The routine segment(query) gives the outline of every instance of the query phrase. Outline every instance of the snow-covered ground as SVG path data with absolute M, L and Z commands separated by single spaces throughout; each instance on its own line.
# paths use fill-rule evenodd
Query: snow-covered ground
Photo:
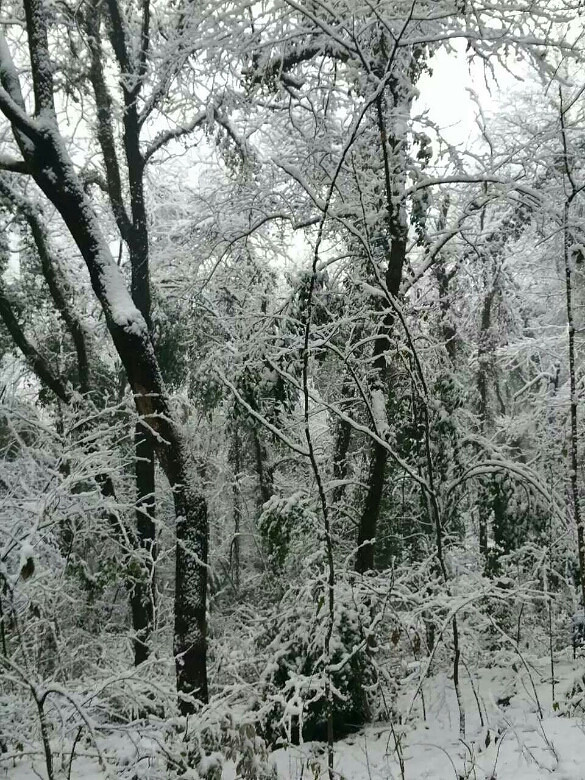
M 452 681 L 444 673 L 433 677 L 424 684 L 426 721 L 420 720 L 398 731 L 385 724 L 373 725 L 336 745 L 335 770 L 346 780 L 413 780 L 463 778 L 474 780 L 538 780 L 542 778 L 554 778 L 558 780 L 585 780 L 585 717 L 560 717 L 553 708 L 548 658 L 526 668 L 484 669 L 474 675 L 475 698 L 468 676 L 462 680 L 466 713 L 466 739 L 459 740 L 459 715 Z M 280 777 L 292 780 L 313 777 L 310 768 L 318 757 L 322 767 L 326 762 L 322 745 L 311 744 L 275 753 Z M 563 659 L 556 667 L 556 699 L 561 701 L 576 675 L 585 671 L 585 661 Z M 403 762 L 402 775 L 396 747 L 398 739 Z M 539 718 L 537 697 L 544 717 Z M 478 703 L 482 711 L 483 727 L 479 718 Z
M 423 688 L 426 716 L 424 721 L 419 697 L 411 719 L 404 727 L 375 724 L 335 744 L 335 771 L 346 780 L 443 780 L 466 778 L 473 780 L 585 780 L 585 717 L 578 714 L 568 717 L 559 714 L 574 679 L 585 672 L 585 659 L 571 660 L 566 653 L 557 663 L 555 673 L 557 707 L 553 707 L 549 661 L 545 659 L 510 662 L 508 668 L 494 667 L 473 673 L 473 688 L 466 673 L 462 680 L 466 717 L 466 737 L 459 740 L 459 716 L 452 680 L 443 672 L 425 681 Z M 327 776 L 325 750 L 323 744 L 309 743 L 298 747 L 278 750 L 273 755 L 280 780 L 312 780 Z M 102 750 L 112 762 L 110 777 L 131 777 L 131 767 L 144 770 L 149 761 L 144 752 L 144 743 L 138 747 L 144 758 L 136 764 L 137 748 L 130 744 L 124 745 L 118 738 L 102 739 Z M 0 779 L 27 780 L 47 776 L 41 752 L 36 756 L 13 760 L 0 757 Z M 103 780 L 107 776 L 81 748 L 71 770 L 71 780 Z M 237 776 L 232 765 L 225 765 L 222 776 L 226 780 L 232 780 Z M 67 760 L 63 773 L 61 760 L 56 759 L 56 777 L 67 777 Z M 405 692 L 400 703 L 406 711 L 409 693 Z M 138 771 L 137 777 L 148 777 L 150 773 Z

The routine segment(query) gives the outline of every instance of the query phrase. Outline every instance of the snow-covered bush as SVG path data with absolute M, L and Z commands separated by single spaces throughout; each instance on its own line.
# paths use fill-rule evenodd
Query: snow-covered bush
M 282 569 L 289 554 L 293 539 L 299 540 L 311 526 L 313 518 L 307 504 L 307 498 L 301 493 L 295 493 L 285 499 L 274 495 L 264 506 L 258 521 L 258 528 L 270 564 L 278 570 Z
M 342 583 L 335 588 L 335 619 L 331 640 L 329 666 L 324 651 L 328 617 L 327 613 L 325 578 L 306 579 L 303 587 L 290 589 L 277 606 L 258 642 L 266 660 L 261 680 L 260 703 L 258 713 L 262 732 L 270 742 L 324 740 L 327 732 L 326 674 L 330 674 L 333 697 L 332 716 L 335 737 L 349 732 L 370 720 L 372 710 L 370 694 L 376 684 L 376 674 L 370 655 L 375 641 L 367 631 L 373 620 L 367 600 L 358 600 L 350 584 Z
M 180 778 L 184 780 L 221 780 L 226 764 L 231 764 L 236 771 L 236 776 L 242 780 L 276 780 L 276 770 L 270 758 L 266 743 L 257 733 L 253 724 L 246 718 L 240 720 L 232 714 L 228 701 L 219 697 L 213 700 L 194 717 L 189 719 L 170 720 L 158 727 L 164 735 L 165 747 L 161 755 L 167 755 L 167 766 L 165 778 Z

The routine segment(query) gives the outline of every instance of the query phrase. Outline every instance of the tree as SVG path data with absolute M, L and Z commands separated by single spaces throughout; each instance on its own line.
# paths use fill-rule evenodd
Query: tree
M 373 283 L 380 289 L 371 302 L 378 313 L 372 325 L 370 367 L 366 384 L 378 410 L 380 425 L 394 427 L 391 400 L 396 368 L 391 351 L 397 324 L 397 310 L 405 281 L 405 269 L 418 247 L 412 233 L 425 234 L 425 219 L 434 207 L 433 189 L 444 179 L 429 177 L 424 169 L 432 155 L 431 128 L 412 128 L 411 109 L 420 75 L 430 68 L 433 53 L 457 38 L 467 40 L 470 55 L 505 62 L 510 48 L 542 70 L 548 64 L 537 52 L 550 42 L 549 14 L 554 10 L 552 4 L 536 13 L 530 4 L 511 2 L 496 7 L 446 2 L 438 4 L 400 2 L 378 3 L 375 8 L 347 7 L 343 2 L 321 9 L 275 9 L 266 15 L 261 33 L 250 24 L 250 49 L 244 71 L 249 90 L 248 103 L 264 91 L 272 96 L 262 120 L 271 123 L 279 144 L 273 155 L 290 189 L 307 202 L 328 241 L 340 240 L 364 257 L 362 282 Z M 367 484 L 357 534 L 356 570 L 363 572 L 374 567 L 374 543 L 387 479 L 389 448 L 378 440 L 371 441 L 367 469 Z M 282 133 L 279 109 L 294 116 L 294 149 Z M 490 170 L 470 175 L 461 165 L 450 180 L 489 182 Z M 343 429 L 338 444 L 343 451 L 347 437 Z M 260 119 L 253 115 L 248 126 L 260 126 Z M 433 264 L 436 251 L 424 270 Z M 451 237 L 458 232 L 448 228 Z
M 87 266 L 93 290 L 103 309 L 108 329 L 126 372 L 140 417 L 172 488 L 177 521 L 175 629 L 175 647 L 177 685 L 183 712 L 192 710 L 192 695 L 204 701 L 207 697 L 206 647 L 207 514 L 205 498 L 196 483 L 190 455 L 174 417 L 162 379 L 148 328 L 147 271 L 145 255 L 135 262 L 134 292 L 139 304 L 134 303 L 102 232 L 95 212 L 85 192 L 82 180 L 70 157 L 58 124 L 53 72 L 45 65 L 50 62 L 51 21 L 43 0 L 33 0 L 24 4 L 34 102 L 32 115 L 28 112 L 17 71 L 4 36 L 0 40 L 0 109 L 10 124 L 21 159 L 4 167 L 28 174 L 60 214 Z M 144 228 L 140 211 L 140 180 L 134 183 L 134 230 L 141 235 Z M 128 153 L 135 151 L 135 138 L 128 137 Z M 137 252 L 145 252 L 147 248 L 139 242 L 134 246 Z M 129 88 L 127 97 L 131 102 L 138 96 Z M 144 25 L 148 24 L 148 7 L 144 6 Z M 141 175 L 133 167 L 130 175 Z M 137 446 L 144 441 L 139 434 Z M 127 123 L 136 118 L 129 114 Z

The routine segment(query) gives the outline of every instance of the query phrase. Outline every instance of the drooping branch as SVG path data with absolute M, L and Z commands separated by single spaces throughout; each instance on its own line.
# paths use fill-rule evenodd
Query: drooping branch
M 41 354 L 32 341 L 28 339 L 14 312 L 13 307 L 2 282 L 0 282 L 0 317 L 14 342 L 25 358 L 30 367 L 35 374 L 58 398 L 66 404 L 70 403 L 72 394 L 61 377 L 54 372 L 46 358 Z
M 89 389 L 89 365 L 85 334 L 82 325 L 73 310 L 62 287 L 62 281 L 59 277 L 56 263 L 49 245 L 47 235 L 37 212 L 32 204 L 26 200 L 23 196 L 0 177 L 0 194 L 21 213 L 28 225 L 35 243 L 38 255 L 41 262 L 41 269 L 54 304 L 62 318 L 71 337 L 76 351 L 79 380 L 79 388 L 82 393 L 86 393 Z

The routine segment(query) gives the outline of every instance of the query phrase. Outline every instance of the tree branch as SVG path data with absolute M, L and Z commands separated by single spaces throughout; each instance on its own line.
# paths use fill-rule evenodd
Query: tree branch
M 80 322 L 74 313 L 61 286 L 56 263 L 52 256 L 47 237 L 35 207 L 0 177 L 0 193 L 22 214 L 28 225 L 35 243 L 43 275 L 56 308 L 61 316 L 72 339 L 77 354 L 78 372 L 81 392 L 86 393 L 89 389 L 89 366 L 84 332 Z
M 55 116 L 52 64 L 50 58 L 46 19 L 47 9 L 43 7 L 43 0 L 24 0 L 24 6 L 28 36 L 27 34 L 35 100 L 35 115 L 46 113 Z
M 21 160 L 0 155 L 0 171 L 12 172 L 13 173 L 30 174 L 30 170 L 25 160 Z
M 22 353 L 30 367 L 43 384 L 50 388 L 57 397 L 66 404 L 70 403 L 72 394 L 60 377 L 54 373 L 48 362 L 40 353 L 34 345 L 26 336 L 15 315 L 10 301 L 7 296 L 4 286 L 0 280 L 0 317 L 16 345 Z
M 146 162 L 158 151 L 171 141 L 176 140 L 192 132 L 197 128 L 204 124 L 207 119 L 207 111 L 202 111 L 195 116 L 190 122 L 185 125 L 181 126 L 159 133 L 154 139 L 144 153 L 143 158 Z
M 86 20 L 86 28 L 91 59 L 90 70 L 90 77 L 95 97 L 97 121 L 97 135 L 102 153 L 106 175 L 106 191 L 108 195 L 116 223 L 123 239 L 127 241 L 130 235 L 131 225 L 123 200 L 121 177 L 114 136 L 111 122 L 112 110 L 112 99 L 105 80 L 103 66 L 103 53 L 100 41 L 100 12 L 98 6 L 91 6 L 88 12 Z

